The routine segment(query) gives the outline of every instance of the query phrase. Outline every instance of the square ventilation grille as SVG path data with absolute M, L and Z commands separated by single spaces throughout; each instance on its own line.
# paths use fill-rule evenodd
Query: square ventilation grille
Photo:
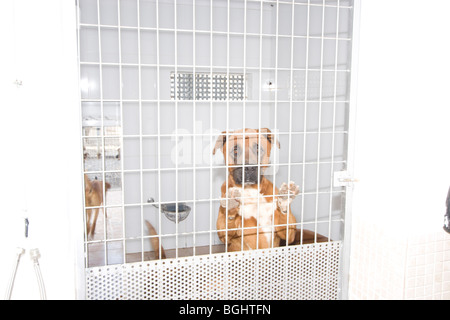
M 228 100 L 241 101 L 246 99 L 246 74 L 211 73 L 200 73 L 172 72 L 170 77 L 171 83 L 171 100 Z

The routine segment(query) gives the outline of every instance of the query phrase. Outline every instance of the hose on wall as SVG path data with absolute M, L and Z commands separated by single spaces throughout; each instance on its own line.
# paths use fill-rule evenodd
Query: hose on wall
M 5 300 L 10 300 L 11 298 L 12 292 L 14 285 L 14 283 L 18 267 L 20 262 L 21 256 L 25 253 L 25 249 L 21 248 L 17 248 L 17 255 L 15 261 L 13 270 L 12 275 L 10 279 L 9 285 L 8 285 L 5 297 Z
M 33 265 L 37 280 L 39 288 L 40 296 L 41 300 L 46 300 L 46 294 L 45 287 L 39 263 L 39 259 L 41 256 L 39 250 L 36 248 L 30 250 L 30 257 L 33 262 Z M 17 248 L 17 254 L 9 284 L 6 291 L 5 300 L 10 300 L 14 286 L 16 275 L 20 262 L 21 256 L 25 253 L 25 249 L 21 248 Z

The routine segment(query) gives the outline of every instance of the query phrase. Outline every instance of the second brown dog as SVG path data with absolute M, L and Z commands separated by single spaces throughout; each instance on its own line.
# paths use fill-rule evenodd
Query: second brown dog
M 84 175 L 85 189 L 85 196 L 86 218 L 86 236 L 92 238 L 94 235 L 100 207 L 103 203 L 103 182 L 99 180 L 90 180 L 86 174 Z M 105 182 L 105 194 L 112 186 L 107 182 Z M 106 219 L 106 209 L 104 213 Z M 94 215 L 92 219 L 92 212 Z M 90 209 L 89 207 L 94 207 Z

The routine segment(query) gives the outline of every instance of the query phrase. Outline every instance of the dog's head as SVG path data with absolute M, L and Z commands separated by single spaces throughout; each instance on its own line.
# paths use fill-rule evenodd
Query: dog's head
M 217 149 L 222 149 L 225 163 L 229 166 L 229 173 L 236 185 L 251 184 L 257 184 L 267 167 L 272 149 L 272 144 L 274 144 L 279 148 L 279 143 L 269 129 L 265 128 L 259 129 L 248 129 L 229 132 L 224 131 L 217 139 L 213 152 L 214 155 Z M 258 164 L 260 168 L 258 173 Z

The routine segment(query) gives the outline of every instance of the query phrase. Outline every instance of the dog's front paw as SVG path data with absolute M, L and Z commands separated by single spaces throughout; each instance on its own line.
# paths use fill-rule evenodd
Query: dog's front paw
M 231 188 L 229 188 L 229 190 L 230 198 L 231 198 L 239 202 L 240 202 L 240 198 L 242 197 L 242 190 L 241 188 L 233 187 Z
M 228 193 L 225 198 L 222 198 L 220 202 L 222 207 L 227 208 L 227 201 L 228 203 L 228 210 L 236 208 L 240 205 L 240 199 L 242 196 L 242 192 L 241 188 L 240 188 L 233 187 L 228 189 Z
M 300 192 L 300 189 L 298 185 L 291 181 L 288 186 L 286 183 L 283 183 L 279 190 L 278 201 L 278 206 L 283 213 L 286 213 L 290 204 Z
M 279 198 L 287 199 L 288 198 L 293 199 L 300 193 L 300 189 L 298 185 L 291 181 L 288 186 L 286 183 L 283 183 L 279 190 Z

